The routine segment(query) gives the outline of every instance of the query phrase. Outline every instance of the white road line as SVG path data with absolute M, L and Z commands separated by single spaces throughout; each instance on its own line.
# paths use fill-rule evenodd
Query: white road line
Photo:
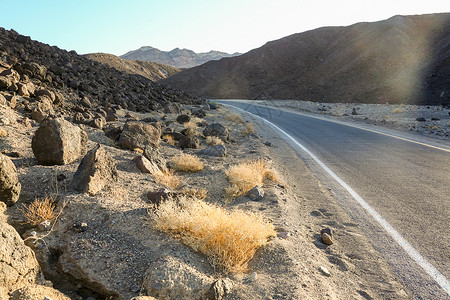
M 352 124 L 345 122 L 339 121 L 317 116 L 315 116 L 299 112 L 286 110 L 281 109 L 282 110 L 287 112 L 296 114 L 311 118 L 338 124 L 359 129 L 371 132 L 390 137 L 409 142 L 436 149 L 448 152 L 450 152 L 450 149 L 443 148 L 438 146 L 431 145 L 426 143 L 403 137 L 378 130 L 370 129 L 365 127 Z M 275 108 L 275 107 L 266 106 L 262 105 L 253 104 L 251 105 L 258 106 L 264 108 Z M 281 108 L 277 108 L 276 109 L 281 110 L 279 109 Z
M 443 275 L 430 263 L 398 232 L 374 209 L 355 191 L 339 177 L 326 165 L 309 150 L 290 135 L 273 123 L 259 116 L 237 107 L 231 106 L 232 107 L 242 111 L 260 119 L 280 132 L 293 142 L 306 153 L 349 193 L 385 230 L 405 251 L 415 262 L 443 288 L 448 295 L 450 295 L 450 283 L 444 275 Z

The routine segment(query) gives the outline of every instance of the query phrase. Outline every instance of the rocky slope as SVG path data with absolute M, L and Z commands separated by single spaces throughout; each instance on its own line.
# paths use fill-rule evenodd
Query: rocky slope
M 149 46 L 145 46 L 135 50 L 131 51 L 119 57 L 129 60 L 138 60 L 155 62 L 180 68 L 189 68 L 200 65 L 211 60 L 219 60 L 225 57 L 231 57 L 239 55 L 241 54 L 239 53 L 230 54 L 218 51 L 211 51 L 203 53 L 195 53 L 194 51 L 187 49 L 182 49 L 176 48 L 170 51 L 163 51 Z
M 125 60 L 111 54 L 101 53 L 93 53 L 85 55 L 88 59 L 107 65 L 117 70 L 125 72 L 129 74 L 135 74 L 143 76 L 153 81 L 156 81 L 167 78 L 181 71 L 181 70 L 175 67 L 170 66 L 152 62 L 148 61 L 132 60 Z
M 0 71 L 3 75 L 0 84 L 0 88 L 9 101 L 15 102 L 15 96 L 25 96 L 31 99 L 17 104 L 29 110 L 34 110 L 36 106 L 40 106 L 42 110 L 49 110 L 53 104 L 64 110 L 74 110 L 83 112 L 87 109 L 93 109 L 100 107 L 104 109 L 113 105 L 118 105 L 133 111 L 149 111 L 160 108 L 170 101 L 192 103 L 197 100 L 179 90 L 175 90 L 161 86 L 142 76 L 132 75 L 118 71 L 107 66 L 78 55 L 73 51 L 68 52 L 36 41 L 32 41 L 29 37 L 23 36 L 12 30 L 10 32 L 0 27 Z M 46 95 L 50 103 L 37 99 Z M 48 92 L 38 92 L 44 90 Z
M 215 98 L 266 99 L 293 99 L 322 102 L 399 103 L 418 104 L 450 104 L 450 68 L 448 52 L 450 54 L 450 13 L 413 16 L 396 16 L 380 22 L 355 24 L 347 27 L 327 27 L 296 34 L 269 43 L 238 57 L 224 59 L 186 70 L 168 79 L 160 81 L 162 84 L 185 89 L 199 96 Z

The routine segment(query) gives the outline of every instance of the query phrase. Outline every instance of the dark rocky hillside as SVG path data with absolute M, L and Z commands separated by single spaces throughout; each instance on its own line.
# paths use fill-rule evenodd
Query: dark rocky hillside
M 211 51 L 204 53 L 195 53 L 194 51 L 187 49 L 182 49 L 176 48 L 170 51 L 163 51 L 149 46 L 145 46 L 135 50 L 131 51 L 119 57 L 129 60 L 138 60 L 154 62 L 172 66 L 179 68 L 189 68 L 200 65 L 211 60 L 219 60 L 225 57 L 231 57 L 240 55 L 240 53 L 229 54 L 227 53 L 216 51 Z
M 59 111 L 66 110 L 84 111 L 88 108 L 93 110 L 97 107 L 107 108 L 116 105 L 129 110 L 146 112 L 161 108 L 170 102 L 177 102 L 192 103 L 198 100 L 181 91 L 161 86 L 142 76 L 128 74 L 78 55 L 74 50 L 69 52 L 35 41 L 12 30 L 10 31 L 0 28 L 0 91 L 14 107 L 19 96 L 25 96 L 29 100 L 17 102 L 17 106 L 23 106 L 28 110 L 34 110 L 38 107 L 42 111 L 58 107 Z M 50 99 L 50 103 L 42 104 L 40 99 L 46 96 Z
M 116 56 L 111 54 L 101 53 L 93 53 L 85 55 L 87 58 L 107 65 L 120 71 L 123 71 L 129 74 L 135 74 L 143 76 L 153 81 L 161 80 L 162 79 L 167 78 L 181 71 L 179 68 L 174 67 L 157 63 L 147 61 L 133 60 L 128 60 L 122 59 Z
M 186 70 L 160 82 L 166 85 L 183 89 L 199 96 L 214 98 L 273 99 L 294 99 L 324 102 L 398 103 L 421 104 L 450 104 L 450 13 L 413 16 L 396 16 L 384 21 L 369 23 L 360 23 L 345 27 L 327 27 L 296 34 L 269 43 L 238 57 L 209 62 L 201 66 Z

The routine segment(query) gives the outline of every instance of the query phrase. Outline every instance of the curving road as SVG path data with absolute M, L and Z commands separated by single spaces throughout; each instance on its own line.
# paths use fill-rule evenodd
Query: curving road
M 450 145 L 434 146 L 429 143 L 419 143 L 349 125 L 313 116 L 254 105 L 244 101 L 219 101 L 225 104 L 233 106 L 265 119 L 290 136 L 280 133 L 296 150 L 319 179 L 332 189 L 339 202 L 360 225 L 371 239 L 375 247 L 383 254 L 394 270 L 417 299 L 449 299 L 450 257 Z M 367 209 L 362 208 L 360 199 L 364 202 L 380 216 L 381 221 L 376 221 Z M 356 195 L 351 195 L 347 189 L 333 177 L 330 172 L 350 187 Z M 299 144 L 311 152 L 316 159 L 300 148 Z M 393 228 L 394 233 L 388 231 L 382 222 Z M 323 163 L 331 171 L 327 172 L 319 162 Z

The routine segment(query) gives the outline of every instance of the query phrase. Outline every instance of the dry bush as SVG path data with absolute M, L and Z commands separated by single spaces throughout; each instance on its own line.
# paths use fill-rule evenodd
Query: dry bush
M 165 135 L 164 135 L 162 139 L 165 140 L 167 144 L 174 146 L 175 145 L 175 141 L 172 135 L 167 134 Z
M 400 108 L 395 108 L 393 111 L 394 114 L 396 114 L 404 112 L 404 110 Z
M 205 189 L 187 188 L 189 189 L 185 189 L 181 192 L 185 197 L 192 198 L 202 200 L 206 199 L 207 195 L 207 190 Z
M 1 129 L 0 130 L 0 137 L 4 137 L 8 136 L 8 134 L 5 130 Z
M 267 243 L 269 237 L 275 236 L 275 232 L 272 224 L 265 220 L 259 215 L 238 210 L 228 211 L 216 205 L 206 203 L 197 199 L 190 199 L 182 198 L 177 200 L 171 199 L 162 203 L 154 213 L 155 229 L 169 233 L 181 239 L 183 243 L 208 256 L 212 264 L 229 272 L 243 272 L 247 270 L 247 265 L 257 249 Z
M 32 203 L 27 206 L 18 207 L 22 213 L 27 223 L 36 226 L 42 222 L 46 220 L 50 221 L 56 216 L 55 211 L 55 205 L 53 197 L 46 197 L 42 199 L 34 198 L 36 199 Z
M 195 155 L 185 154 L 185 153 L 178 156 L 175 156 L 170 162 L 171 167 L 175 170 L 177 171 L 186 172 L 196 172 L 200 171 L 204 169 L 204 165 L 203 164 L 198 157 L 194 156 Z
M 267 163 L 262 159 L 253 161 L 240 163 L 240 164 L 232 166 L 226 171 L 226 175 L 230 185 L 226 190 L 226 194 L 230 197 L 239 197 L 237 196 L 247 193 L 251 189 L 257 185 L 262 185 L 265 179 L 268 179 L 272 181 L 277 181 L 277 175 L 275 171 L 268 168 Z
M 244 124 L 244 121 L 241 115 L 239 114 L 233 113 L 229 113 L 231 114 L 227 114 L 225 117 L 226 120 L 240 124 Z
M 170 170 L 166 171 L 161 171 L 154 174 L 152 175 L 155 177 L 156 181 L 160 183 L 165 185 L 170 188 L 173 189 L 177 188 L 181 182 L 179 177 L 175 175 L 174 176 L 174 171 Z
M 254 133 L 254 125 L 251 123 L 246 123 L 244 128 L 241 130 L 241 134 L 244 136 L 246 136 L 250 134 Z
M 223 143 L 222 139 L 219 138 L 215 136 L 207 136 L 206 139 L 206 144 L 211 145 L 211 146 L 223 144 Z

